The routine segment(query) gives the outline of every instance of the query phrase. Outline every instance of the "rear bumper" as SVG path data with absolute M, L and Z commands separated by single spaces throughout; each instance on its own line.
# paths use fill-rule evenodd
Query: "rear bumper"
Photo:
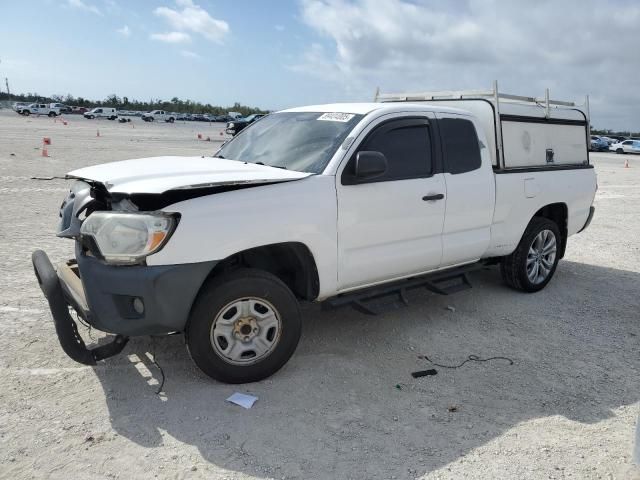
M 78 333 L 76 324 L 69 314 L 69 307 L 73 308 L 82 319 L 96 329 L 117 335 L 115 340 L 120 348 L 117 353 L 123 348 L 128 336 L 162 334 L 184 330 L 194 300 L 202 284 L 217 262 L 161 266 L 113 266 L 77 251 L 77 264 L 73 261 L 60 264 L 55 270 L 44 251 L 37 251 L 31 256 L 37 279 L 50 307 L 60 342 L 66 353 L 76 361 L 87 364 L 96 357 L 86 347 Z
M 591 206 L 590 209 L 588 217 L 584 225 L 577 233 L 579 233 L 585 230 L 590 224 L 593 218 L 595 211 L 595 207 Z

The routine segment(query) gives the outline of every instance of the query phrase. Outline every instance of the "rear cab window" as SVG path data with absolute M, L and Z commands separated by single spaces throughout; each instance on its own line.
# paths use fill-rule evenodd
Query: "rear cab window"
M 459 174 L 469 172 L 480 168 L 481 164 L 481 157 L 480 144 L 474 124 L 470 120 L 463 118 L 448 118 L 440 118 L 438 122 L 445 158 L 445 172 L 452 174 Z

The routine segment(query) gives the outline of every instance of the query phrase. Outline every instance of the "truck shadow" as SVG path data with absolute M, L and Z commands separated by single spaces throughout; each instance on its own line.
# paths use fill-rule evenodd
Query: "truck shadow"
M 187 356 L 181 336 L 132 341 L 123 355 L 94 370 L 103 385 L 114 431 L 145 447 L 160 447 L 171 437 L 198 448 L 203 460 L 225 469 L 259 476 L 295 478 L 414 478 L 452 463 L 523 422 L 553 416 L 589 425 L 611 417 L 614 409 L 640 401 L 640 375 L 637 353 L 640 339 L 638 273 L 564 261 L 548 288 L 531 296 L 504 288 L 496 269 L 473 274 L 474 289 L 447 298 L 416 290 L 410 306 L 371 318 L 347 309 L 323 313 L 315 306 L 305 307 L 306 324 L 301 343 L 291 362 L 272 378 L 255 384 L 233 386 L 216 383 L 199 372 Z M 467 364 L 458 369 L 439 368 L 436 376 L 413 379 L 409 373 L 432 367 L 417 354 L 425 354 L 439 363 L 458 364 L 472 353 L 485 358 L 498 355 L 510 357 L 515 364 L 499 361 Z M 235 390 L 260 397 L 252 409 L 246 410 L 224 401 Z M 160 372 L 146 354 L 154 349 L 167 377 L 163 395 L 155 395 Z M 529 445 L 538 450 L 545 445 Z

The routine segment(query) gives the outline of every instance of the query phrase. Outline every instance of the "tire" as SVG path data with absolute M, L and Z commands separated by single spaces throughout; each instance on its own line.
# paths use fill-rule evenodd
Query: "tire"
M 623 149 L 622 148 L 618 148 L 617 150 L 616 148 L 616 153 L 619 154 L 623 154 L 625 153 Z
M 52 118 L 56 116 L 56 113 L 54 112 L 50 112 L 49 111 L 48 116 Z
M 166 121 L 169 123 L 174 123 L 175 119 L 172 117 L 171 117 Z
M 259 381 L 277 372 L 289 359 L 296 349 L 301 333 L 301 316 L 298 301 L 288 287 L 274 275 L 261 270 L 242 268 L 210 280 L 204 285 L 193 306 L 185 332 L 188 351 L 195 364 L 207 375 L 222 382 L 235 384 Z
M 527 292 L 536 292 L 544 288 L 554 275 L 559 259 L 559 249 L 561 242 L 561 234 L 556 223 L 546 218 L 540 217 L 534 217 L 527 227 L 515 251 L 502 259 L 500 270 L 506 284 L 515 289 Z M 554 255 L 544 254 L 547 250 Z M 553 250 L 548 246 L 553 243 Z
M 30 111 L 26 110 L 24 112 L 23 110 L 23 115 L 28 116 L 30 115 Z

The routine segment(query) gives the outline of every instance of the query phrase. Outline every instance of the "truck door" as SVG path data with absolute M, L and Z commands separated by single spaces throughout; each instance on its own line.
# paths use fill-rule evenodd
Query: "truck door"
M 405 114 L 388 115 L 371 123 L 362 134 L 363 139 L 341 166 L 336 177 L 338 204 L 338 290 L 343 290 L 408 276 L 436 269 L 440 266 L 442 253 L 441 239 L 444 216 L 445 183 L 440 168 L 440 157 L 432 124 L 435 118 L 432 114 L 412 113 L 410 117 Z M 354 178 L 356 154 L 362 151 L 374 151 L 383 153 L 387 161 L 387 170 L 381 176 L 364 181 Z
M 442 143 L 444 176 L 447 192 L 445 219 L 442 237 L 443 245 L 443 254 L 442 263 L 443 267 L 476 261 L 485 253 L 490 243 L 491 227 L 495 203 L 495 184 L 490 155 L 488 151 L 486 138 L 479 124 L 475 124 L 471 116 L 438 113 L 438 125 Z

